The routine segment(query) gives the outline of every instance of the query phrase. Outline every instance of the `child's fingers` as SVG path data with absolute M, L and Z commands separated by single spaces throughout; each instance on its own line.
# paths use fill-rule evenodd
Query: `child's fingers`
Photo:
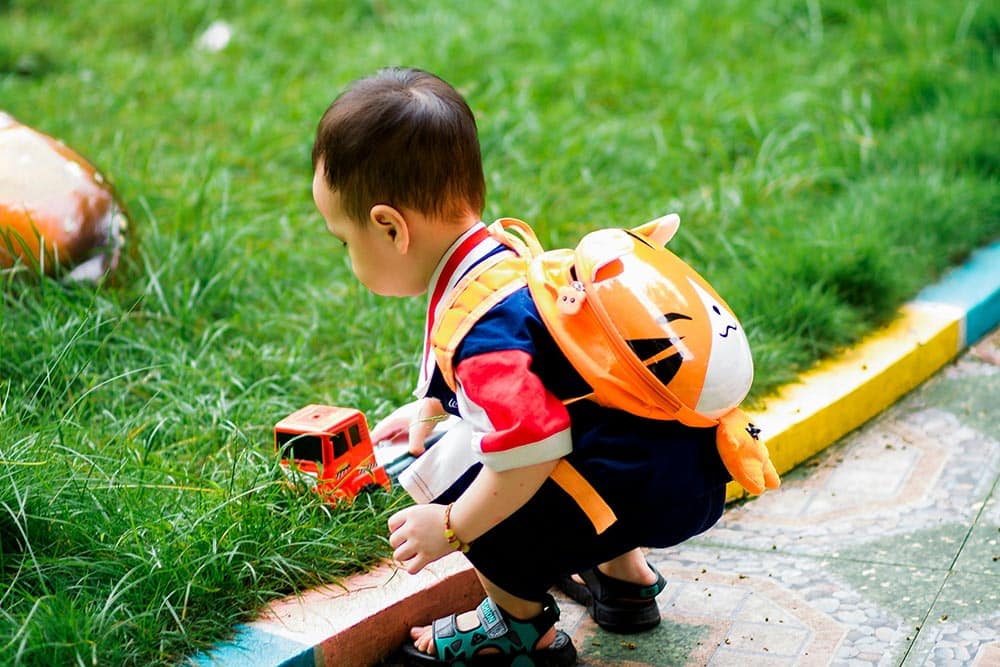
M 393 560 L 396 561 L 403 570 L 411 574 L 420 569 L 418 560 L 419 552 L 413 541 L 405 539 L 407 538 L 398 531 L 390 535 L 390 544 L 394 549 L 392 556 Z
M 414 544 L 412 541 L 404 541 L 401 545 L 396 548 L 393 553 L 393 558 L 405 572 L 412 574 L 420 571 L 431 559 L 418 548 Z
M 388 521 L 390 531 L 389 544 L 394 549 L 393 558 L 403 570 L 412 574 L 420 571 L 423 567 L 439 558 L 451 549 L 445 539 L 443 516 L 444 506 L 432 505 L 418 505 L 402 509 L 391 516 Z
M 385 419 L 372 428 L 370 435 L 372 441 L 376 443 L 386 441 L 402 440 L 408 436 L 408 430 L 409 420 L 402 417 L 394 417 Z
M 432 424 L 428 429 L 426 425 L 418 424 L 408 429 L 408 452 L 414 456 L 419 456 L 424 453 L 425 449 L 424 443 L 429 433 L 433 428 Z
M 408 558 L 400 559 L 396 559 L 402 569 L 403 569 L 410 574 L 417 574 L 429 561 L 427 558 L 418 553 Z
M 389 415 L 375 425 L 370 432 L 372 441 L 376 443 L 385 440 L 401 439 L 406 437 L 409 425 L 419 413 L 426 398 L 399 406 Z
M 387 524 L 390 532 L 395 532 L 406 522 L 406 516 L 412 508 L 405 508 L 398 511 L 389 517 Z
M 393 551 L 393 559 L 402 565 L 407 569 L 407 562 L 414 558 L 417 554 L 409 542 L 404 542 Z
M 406 538 L 401 531 L 393 530 L 390 534 L 388 539 L 389 545 L 395 549 L 397 548 L 405 542 L 406 542 Z
M 446 419 L 448 415 L 445 412 L 440 402 L 436 399 L 424 399 L 419 405 L 418 411 L 407 427 L 408 431 L 408 452 L 414 456 L 420 456 L 426 449 L 425 442 L 434 429 L 436 424 Z

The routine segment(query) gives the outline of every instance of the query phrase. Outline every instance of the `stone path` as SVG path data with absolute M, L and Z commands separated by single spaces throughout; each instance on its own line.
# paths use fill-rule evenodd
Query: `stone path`
M 782 489 L 728 509 L 721 522 L 708 533 L 677 548 L 651 551 L 649 557 L 670 581 L 659 600 L 664 623 L 652 632 L 632 636 L 613 635 L 598 628 L 578 605 L 562 597 L 560 627 L 572 635 L 583 667 L 635 667 L 677 665 L 765 666 L 790 665 L 959 665 L 1000 666 L 1000 330 L 995 331 L 932 379 L 871 422 L 784 477 Z

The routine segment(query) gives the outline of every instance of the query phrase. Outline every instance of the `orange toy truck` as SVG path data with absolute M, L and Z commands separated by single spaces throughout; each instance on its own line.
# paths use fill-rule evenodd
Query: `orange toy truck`
M 339 500 L 351 500 L 360 492 L 379 485 L 389 490 L 390 480 L 383 467 L 377 464 L 365 417 L 361 412 L 355 409 L 312 404 L 299 409 L 278 422 L 275 427 L 275 448 L 281 455 L 281 465 L 291 472 L 291 467 L 316 479 L 315 491 L 334 504 Z

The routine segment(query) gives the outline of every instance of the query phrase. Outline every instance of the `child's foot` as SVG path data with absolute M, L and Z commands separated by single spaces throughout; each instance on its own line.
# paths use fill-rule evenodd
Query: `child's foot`
M 412 644 L 404 645 L 402 653 L 409 665 L 448 665 L 461 662 L 471 667 L 485 662 L 491 664 L 499 653 L 512 659 L 520 655 L 529 656 L 535 665 L 558 667 L 575 664 L 576 652 L 568 636 L 553 627 L 559 613 L 553 599 L 549 596 L 541 613 L 534 618 L 522 620 L 513 617 L 486 598 L 477 610 L 436 620 L 431 626 L 416 627 L 411 629 Z
M 600 564 L 596 568 L 605 576 L 616 580 L 641 586 L 650 586 L 656 583 L 659 578 L 658 572 L 647 561 L 643 560 L 637 564 L 633 561 L 625 562 L 614 561 Z M 581 584 L 585 583 L 579 574 L 573 574 L 573 580 Z
M 411 627 L 410 636 L 417 650 L 432 656 L 436 655 L 433 631 L 433 625 Z M 456 616 L 459 632 L 468 632 L 480 626 L 476 610 L 472 610 Z M 556 636 L 556 630 L 553 626 L 539 638 L 535 646 L 536 650 L 546 649 L 551 645 Z M 500 649 L 488 647 L 482 650 L 482 654 L 498 653 Z

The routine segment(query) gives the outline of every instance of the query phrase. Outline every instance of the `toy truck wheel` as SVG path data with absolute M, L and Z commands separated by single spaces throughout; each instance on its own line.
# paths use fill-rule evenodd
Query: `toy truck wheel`
M 367 494 L 385 490 L 383 486 L 375 482 L 369 482 L 360 488 L 358 492 L 360 494 Z

